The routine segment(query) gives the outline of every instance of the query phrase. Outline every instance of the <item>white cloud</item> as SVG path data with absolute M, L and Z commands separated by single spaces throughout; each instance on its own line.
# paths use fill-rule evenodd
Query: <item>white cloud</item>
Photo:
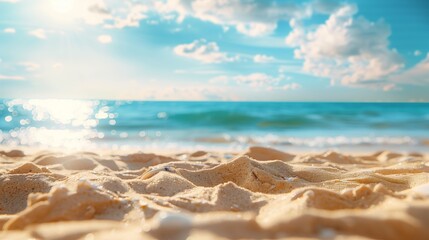
M 301 87 L 296 83 L 289 83 L 281 86 L 282 81 L 286 80 L 284 75 L 281 74 L 277 76 L 267 75 L 269 74 L 262 73 L 256 72 L 258 73 L 253 73 L 245 75 L 239 75 L 233 76 L 221 75 L 213 78 L 209 80 L 210 83 L 215 84 L 221 84 L 225 85 L 231 83 L 235 83 L 239 85 L 246 85 L 253 88 L 260 90 L 269 90 L 267 91 L 276 90 L 295 90 Z M 289 80 L 291 79 L 286 79 Z
M 30 35 L 40 39 L 45 39 L 47 38 L 46 33 L 47 32 L 43 29 L 39 28 L 29 32 Z
M 108 2 L 112 5 L 108 5 L 102 0 L 89 0 L 85 1 L 79 1 L 79 10 L 75 15 L 82 19 L 88 24 L 93 25 L 102 25 L 106 28 L 116 28 L 120 29 L 126 27 L 138 27 L 141 20 L 145 19 L 147 18 L 146 13 L 149 10 L 147 6 L 137 2 L 132 3 L 128 1 L 120 1 Z
M 74 0 L 52 0 L 50 1 L 46 0 L 46 4 L 43 4 L 43 10 L 40 11 L 40 15 L 51 17 L 53 21 L 64 21 L 68 23 L 77 22 L 82 22 L 89 25 L 99 25 L 105 28 L 115 28 L 120 29 L 126 27 L 138 27 L 141 20 L 147 18 L 146 13 L 149 9 L 147 5 L 142 4 L 141 1 L 101 0 L 84 0 L 80 1 Z
M 277 24 L 261 23 L 249 22 L 251 23 L 241 23 L 236 25 L 236 27 L 237 31 L 246 35 L 254 37 L 265 35 L 271 33 L 277 28 Z
M 414 51 L 414 56 L 419 56 L 423 53 L 421 51 L 417 50 Z
M 251 73 L 253 74 L 245 75 L 240 75 L 233 77 L 233 80 L 240 84 L 245 84 L 255 88 L 264 87 L 275 85 L 279 85 L 278 84 L 282 79 L 282 77 L 276 77 L 262 73 Z
M 141 20 L 147 19 L 150 14 L 160 14 L 163 19 L 170 20 L 175 19 L 181 23 L 185 18 L 190 17 L 220 25 L 225 31 L 231 27 L 235 28 L 240 33 L 251 36 L 259 36 L 272 33 L 277 27 L 279 21 L 286 20 L 293 18 L 304 18 L 310 16 L 315 12 L 322 12 L 333 11 L 339 4 L 331 1 L 323 0 L 315 0 L 311 2 L 297 4 L 289 2 L 285 3 L 272 0 L 167 0 L 160 1 L 158 0 L 125 1 L 113 0 L 109 1 L 101 0 L 87 0 L 83 1 L 73 1 L 72 9 L 68 10 L 66 18 L 73 21 L 80 20 L 89 25 L 101 25 L 105 28 L 111 28 L 138 27 Z M 56 11 L 47 7 L 46 12 L 42 12 L 43 15 L 57 15 L 54 17 L 64 17 L 57 14 L 61 11 Z M 16 2 L 16 0 L 6 0 L 9 2 Z M 55 0 L 51 7 L 55 8 Z
M 16 33 L 16 29 L 12 28 L 6 28 L 2 31 L 5 33 L 12 34 Z
M 390 78 L 392 81 L 404 84 L 415 84 L 420 85 L 429 83 L 429 52 L 426 57 L 420 62 L 410 69 L 407 70 L 401 73 L 395 75 Z
M 18 81 L 25 80 L 25 78 L 21 76 L 13 75 L 1 75 L 0 73 L 0 80 L 9 80 Z
M 188 74 L 197 75 L 195 74 L 202 75 L 206 75 L 221 74 L 225 72 L 221 70 L 209 69 L 186 69 L 188 70 L 182 69 L 178 69 L 173 72 L 176 74 Z
M 110 16 L 105 19 L 111 19 L 113 23 L 108 23 L 104 25 L 107 28 L 116 28 L 120 29 L 126 27 L 138 27 L 141 20 L 146 19 L 147 17 L 146 12 L 148 12 L 148 7 L 142 4 L 138 3 L 134 4 L 129 4 L 125 7 L 122 8 L 122 11 L 114 11 L 110 12 Z M 118 14 L 122 12 L 124 13 L 120 14 Z
M 20 65 L 24 67 L 26 71 L 30 72 L 38 70 L 40 67 L 40 65 L 36 63 L 30 62 L 23 62 L 18 65 Z
M 235 61 L 239 58 L 235 57 L 229 57 L 227 53 L 221 52 L 219 46 L 214 42 L 208 42 L 204 39 L 200 39 L 193 42 L 189 44 L 185 44 L 179 45 L 174 48 L 174 53 L 179 56 L 185 57 L 200 61 L 204 63 L 213 63 L 230 62 Z
M 259 90 L 271 91 L 276 90 L 282 90 L 286 91 L 291 90 L 296 90 L 301 88 L 300 84 L 293 82 L 285 84 L 281 84 L 285 79 L 283 75 L 275 76 L 270 75 L 263 73 L 250 73 L 252 74 L 245 75 L 229 76 L 223 75 L 215 77 L 208 81 L 213 84 L 218 84 L 225 85 L 234 82 L 240 85 L 246 85 L 254 89 Z
M 274 57 L 260 54 L 258 54 L 253 57 L 253 61 L 256 63 L 267 63 L 272 62 L 276 59 Z
M 310 16 L 315 12 L 322 12 L 333 11 L 339 4 L 331 1 L 323 0 L 317 0 L 310 2 L 297 4 L 290 2 L 286 3 L 273 0 L 170 0 L 123 1 L 115 0 L 110 1 L 100 0 L 87 0 L 83 1 L 74 1 L 68 17 L 72 20 L 81 20 L 86 23 L 92 25 L 101 25 L 106 28 L 138 27 L 141 20 L 148 18 L 148 15 L 155 13 L 160 14 L 162 18 L 168 20 L 175 19 L 181 23 L 185 18 L 190 17 L 209 22 L 221 26 L 225 31 L 231 27 L 235 28 L 238 32 L 250 36 L 259 36 L 272 33 L 277 27 L 279 21 L 286 20 L 293 18 L 304 18 Z M 50 15 L 54 12 L 51 8 L 46 14 Z
M 145 87 L 143 91 L 138 93 L 138 98 L 144 97 L 144 99 L 155 100 L 189 100 L 193 101 L 210 100 L 230 100 L 233 98 L 228 96 L 224 89 L 215 87 L 195 86 L 168 86 L 164 88 L 151 88 Z
M 282 86 L 282 89 L 285 90 L 296 90 L 301 88 L 301 85 L 297 83 L 289 83 L 291 84 L 286 84 Z
M 110 10 L 107 6 L 104 0 L 87 0 L 85 1 L 74 1 L 73 4 L 74 7 L 71 12 L 72 20 L 81 20 L 85 23 L 89 25 L 99 25 L 104 24 L 108 21 L 113 21 L 113 17 Z
M 292 91 L 297 90 L 301 88 L 301 85 L 297 83 L 296 83 L 292 82 L 294 83 L 290 83 L 280 86 L 270 86 L 265 89 L 269 91 L 277 90 Z
M 205 21 L 220 25 L 227 29 L 231 26 L 236 28 L 238 32 L 251 36 L 259 36 L 272 33 L 277 27 L 279 21 L 284 20 L 288 20 L 292 18 L 302 18 L 311 15 L 313 11 L 320 11 L 314 4 L 307 4 L 281 3 L 271 0 L 262 1 L 256 0 L 168 0 L 164 2 L 160 1 L 156 1 L 154 5 L 156 10 L 168 18 L 175 17 L 178 22 L 182 22 L 187 17 L 193 17 Z M 323 6 L 327 4 L 319 3 Z
M 104 44 L 108 44 L 112 42 L 112 37 L 109 35 L 100 35 L 100 37 L 99 35 L 97 39 L 100 43 Z
M 287 45 L 295 48 L 295 58 L 304 60 L 303 71 L 319 77 L 325 77 L 331 79 L 331 83 L 339 82 L 344 85 L 362 85 L 384 80 L 389 75 L 401 69 L 403 65 L 402 60 L 397 52 L 393 49 L 389 49 L 389 43 L 388 38 L 390 34 L 390 29 L 383 21 L 371 22 L 362 17 L 355 18 L 354 16 L 357 12 L 357 7 L 353 5 L 344 5 L 329 16 L 327 21 L 316 28 L 307 29 L 298 21 L 293 19 L 289 22 L 293 30 L 286 38 Z

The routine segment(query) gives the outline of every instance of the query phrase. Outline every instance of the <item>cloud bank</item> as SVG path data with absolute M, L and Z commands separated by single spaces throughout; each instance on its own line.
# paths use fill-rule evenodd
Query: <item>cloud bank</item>
M 196 60 L 205 63 L 217 63 L 237 61 L 237 57 L 228 56 L 228 54 L 220 51 L 220 49 L 216 42 L 209 42 L 204 39 L 199 39 L 201 40 L 196 40 L 191 43 L 187 44 L 183 44 L 179 45 L 174 48 L 174 52 L 176 55 Z
M 329 78 L 333 84 L 338 82 L 344 85 L 363 85 L 382 80 L 403 67 L 403 62 L 400 56 L 395 49 L 389 48 L 389 43 L 388 38 L 391 33 L 389 27 L 383 21 L 373 22 L 369 21 L 362 17 L 354 17 L 357 12 L 357 7 L 353 5 L 345 5 L 331 14 L 326 22 L 313 29 L 309 29 L 302 25 L 299 20 L 293 19 L 289 22 L 293 30 L 286 38 L 286 44 L 291 47 L 295 48 L 295 58 L 303 60 L 303 70 L 315 76 Z

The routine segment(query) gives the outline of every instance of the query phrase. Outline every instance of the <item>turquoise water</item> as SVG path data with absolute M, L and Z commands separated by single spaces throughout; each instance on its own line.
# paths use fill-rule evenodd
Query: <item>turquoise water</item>
M 429 137 L 429 104 L 417 103 L 289 103 L 267 102 L 155 102 L 84 100 L 38 100 L 4 99 L 0 101 L 0 144 L 11 146 L 23 145 L 28 146 L 68 148 L 73 150 L 94 148 L 123 149 L 134 148 L 139 149 L 182 150 L 205 149 L 240 150 L 250 145 L 264 145 L 286 150 L 311 150 L 316 151 L 329 149 L 348 150 L 362 149 L 367 150 L 387 149 L 409 151 L 428 151 L 427 141 Z

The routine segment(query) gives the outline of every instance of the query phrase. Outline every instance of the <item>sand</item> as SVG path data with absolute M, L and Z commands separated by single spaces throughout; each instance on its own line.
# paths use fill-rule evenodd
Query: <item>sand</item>
M 254 147 L 243 153 L 198 152 L 161 155 L 146 153 L 127 154 L 80 152 L 74 154 L 47 151 L 30 153 L 17 150 L 0 152 L 0 239 L 80 239 L 84 240 L 107 239 L 282 239 L 290 238 L 311 239 L 429 239 L 429 158 L 420 154 L 403 154 L 386 152 L 364 155 L 347 155 L 334 152 L 296 155 L 262 147 Z

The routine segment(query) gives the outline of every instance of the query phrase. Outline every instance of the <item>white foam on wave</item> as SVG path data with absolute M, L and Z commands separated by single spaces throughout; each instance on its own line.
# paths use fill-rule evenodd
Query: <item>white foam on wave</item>
M 321 136 L 305 138 L 295 137 L 283 137 L 270 134 L 265 136 L 252 138 L 254 142 L 281 145 L 291 145 L 296 146 L 317 147 L 336 146 L 349 145 L 405 145 L 414 145 L 419 142 L 415 139 L 409 136 L 389 137 L 365 137 L 360 137 L 336 136 L 330 137 Z

